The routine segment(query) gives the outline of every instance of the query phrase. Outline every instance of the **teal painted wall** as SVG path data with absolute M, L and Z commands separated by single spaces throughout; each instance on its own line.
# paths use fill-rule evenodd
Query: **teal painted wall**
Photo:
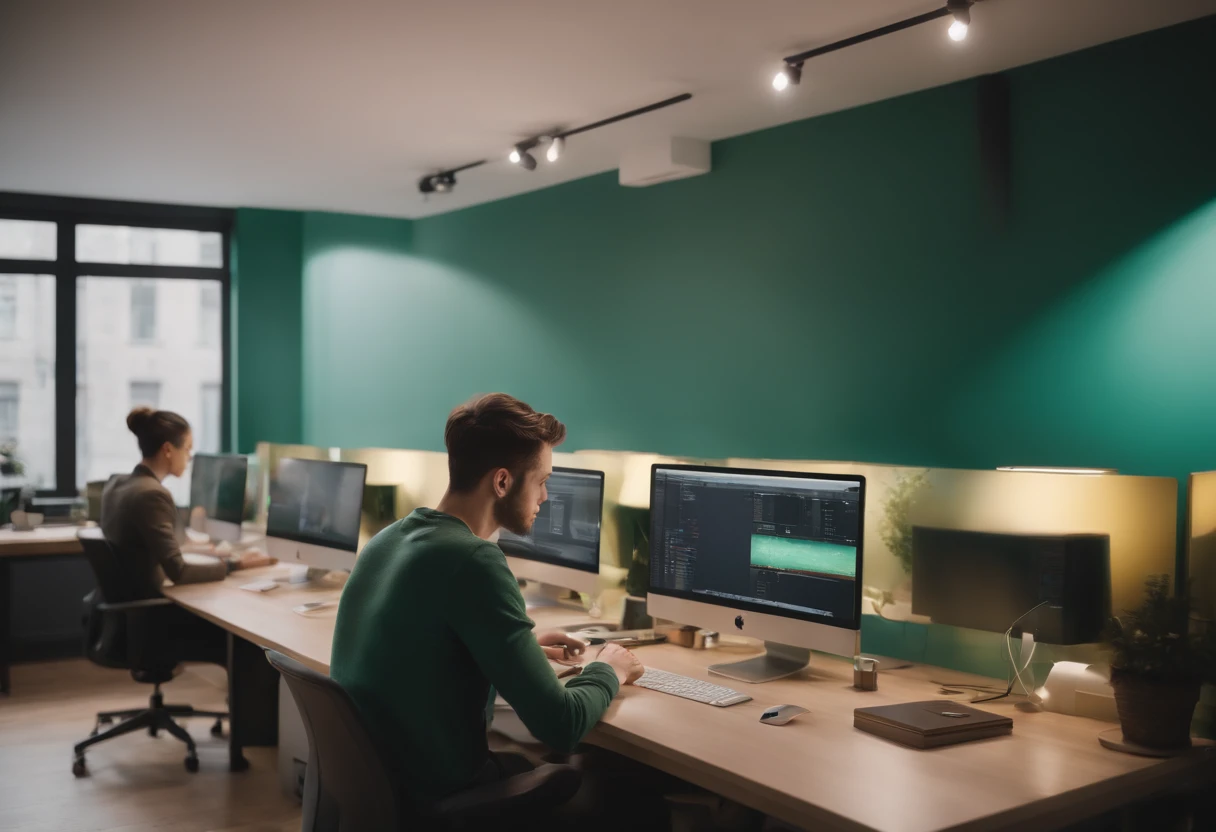
M 293 443 L 302 441 L 302 289 L 301 282 L 303 217 L 294 212 L 242 209 L 237 212 L 233 241 L 233 364 L 234 448 L 243 454 L 253 451 L 258 441 Z
M 1216 17 L 1013 70 L 1013 207 L 1004 228 L 989 218 L 975 130 L 975 82 L 962 83 L 717 143 L 711 175 L 641 190 L 619 188 L 613 173 L 417 222 L 309 214 L 303 221 L 303 441 L 325 445 L 442 448 L 442 424 L 450 407 L 474 393 L 502 388 L 560 416 L 570 426 L 570 446 L 652 450 L 687 455 L 825 458 L 979 468 L 1008 463 L 1112 466 L 1129 473 L 1178 475 L 1216 465 L 1216 325 L 1216 100 L 1207 79 L 1216 78 Z

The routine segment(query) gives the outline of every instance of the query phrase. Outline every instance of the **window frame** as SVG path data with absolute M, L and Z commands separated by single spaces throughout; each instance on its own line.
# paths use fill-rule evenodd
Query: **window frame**
M 0 258 L 0 274 L 30 274 L 53 275 L 56 287 L 55 434 L 55 488 L 39 491 L 39 495 L 76 496 L 77 340 L 77 279 L 83 277 L 159 278 L 221 281 L 220 317 L 221 327 L 221 407 L 220 434 L 221 452 L 231 448 L 232 343 L 231 296 L 231 237 L 235 214 L 231 209 L 46 196 L 0 192 L 0 219 L 53 221 L 57 223 L 57 256 L 55 260 L 25 260 Z M 76 261 L 76 226 L 83 224 L 177 229 L 221 233 L 221 267 L 85 263 Z

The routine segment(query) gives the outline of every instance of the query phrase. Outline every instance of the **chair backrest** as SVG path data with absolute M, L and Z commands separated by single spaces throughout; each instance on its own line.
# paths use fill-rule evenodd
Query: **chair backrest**
M 416 817 L 395 776 L 387 754 L 368 730 L 348 693 L 333 680 L 275 651 L 267 650 L 267 658 L 286 682 L 299 710 L 309 742 L 310 756 L 306 772 L 302 829 L 306 832 L 350 832 L 356 830 L 399 830 L 410 819 L 422 829 L 429 825 Z
M 108 603 L 120 603 L 131 600 L 130 586 L 117 554 L 105 538 L 100 528 L 90 527 L 80 529 L 77 536 L 96 579 L 102 600 Z

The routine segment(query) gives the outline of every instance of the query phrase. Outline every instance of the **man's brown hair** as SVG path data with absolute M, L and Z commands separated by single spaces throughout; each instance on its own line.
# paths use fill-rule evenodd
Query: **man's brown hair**
M 552 415 L 538 412 L 522 401 L 503 393 L 494 393 L 477 397 L 455 408 L 450 415 L 445 430 L 445 443 L 448 453 L 450 489 L 458 493 L 474 490 L 486 473 L 499 468 L 506 468 L 517 478 L 522 476 L 546 445 L 555 446 L 565 440 L 566 427 Z

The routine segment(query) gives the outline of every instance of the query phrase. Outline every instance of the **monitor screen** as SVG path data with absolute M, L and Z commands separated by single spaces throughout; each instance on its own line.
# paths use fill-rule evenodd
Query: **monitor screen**
M 506 555 L 569 567 L 589 572 L 598 572 L 602 510 L 604 491 L 604 474 L 599 471 L 555 467 L 547 483 L 548 499 L 540 508 L 530 534 L 521 537 L 502 529 L 498 544 Z
M 267 536 L 354 552 L 358 545 L 366 466 L 362 464 L 295 459 L 283 459 L 270 482 L 271 496 L 267 520 Z
M 859 477 L 659 464 L 653 467 L 652 483 L 649 592 L 856 629 L 859 617 L 863 543 L 864 477 Z
M 238 524 L 242 522 L 244 511 L 248 462 L 247 457 L 236 455 L 218 455 L 198 454 L 193 457 L 191 477 L 190 504 L 192 509 L 201 507 L 209 519 Z

